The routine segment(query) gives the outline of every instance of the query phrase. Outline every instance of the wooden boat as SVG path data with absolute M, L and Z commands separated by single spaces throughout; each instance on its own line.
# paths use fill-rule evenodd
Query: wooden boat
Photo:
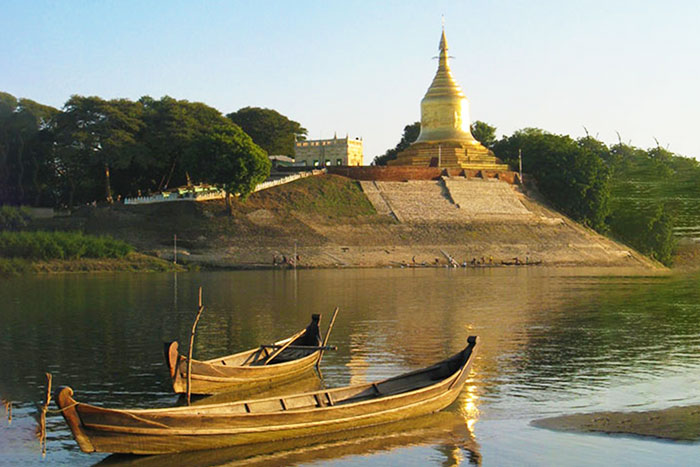
M 383 424 L 438 411 L 450 405 L 458 396 L 467 378 L 476 350 L 477 338 L 472 336 L 463 350 L 449 358 L 429 367 L 377 382 L 273 398 L 247 400 L 229 403 L 158 409 L 111 409 L 75 402 L 71 387 L 61 387 L 56 394 L 56 401 L 76 440 L 84 452 L 101 452 L 147 454 L 156 454 L 234 446 L 241 446 L 316 435 Z
M 442 465 L 481 465 L 479 447 L 463 416 L 451 411 L 439 412 L 380 425 L 303 437 L 224 448 L 149 456 L 136 456 L 128 454 L 113 454 L 98 462 L 95 466 L 159 467 L 165 465 L 197 467 L 245 465 L 245 467 L 262 467 L 307 464 L 317 464 L 322 460 L 338 460 L 353 456 L 366 456 L 408 447 L 439 445 L 447 461 Z
M 190 385 L 192 394 L 210 394 L 227 391 L 251 389 L 262 390 L 285 381 L 292 380 L 313 369 L 321 356 L 321 339 L 319 326 L 320 322 L 320 315 L 314 313 L 310 324 L 304 329 L 285 339 L 242 352 L 205 361 L 192 359 Z M 165 343 L 165 357 L 175 393 L 187 393 L 187 357 L 178 353 L 178 341 Z

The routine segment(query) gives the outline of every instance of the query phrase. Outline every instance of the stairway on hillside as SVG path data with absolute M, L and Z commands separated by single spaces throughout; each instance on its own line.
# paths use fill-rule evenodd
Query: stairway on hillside
M 374 181 L 360 181 L 361 188 L 368 199 L 374 207 L 377 213 L 383 215 L 387 215 L 396 217 L 382 195 Z
M 524 220 L 536 217 L 521 202 L 513 186 L 505 182 L 492 179 L 469 179 L 462 177 L 448 177 L 437 181 L 427 180 L 399 182 L 363 181 L 361 185 L 367 197 L 374 206 L 378 213 L 392 215 L 401 222 L 461 222 L 480 219 L 505 220 Z
M 442 181 L 419 181 L 395 182 L 375 182 L 382 196 L 400 221 L 417 222 L 432 221 L 447 222 L 464 219 L 463 214 L 456 205 L 452 202 Z
M 503 217 L 507 218 L 529 216 L 533 215 L 520 201 L 513 185 L 494 179 L 469 179 L 462 177 L 446 177 L 444 182 L 452 200 L 468 217 Z

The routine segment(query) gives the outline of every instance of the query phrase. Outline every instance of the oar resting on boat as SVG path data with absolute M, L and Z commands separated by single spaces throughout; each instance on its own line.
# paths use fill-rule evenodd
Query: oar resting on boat
M 146 454 L 156 454 L 245 445 L 333 432 L 382 424 L 439 411 L 452 403 L 462 390 L 475 355 L 478 339 L 474 336 L 467 338 L 467 347 L 451 357 L 428 367 L 376 382 L 271 398 L 245 400 L 236 402 L 158 409 L 110 409 L 77 402 L 73 398 L 73 390 L 68 387 L 58 388 L 56 400 L 80 448 L 85 452 L 100 452 Z
M 219 392 L 257 387 L 263 388 L 285 381 L 292 380 L 311 370 L 321 357 L 323 350 L 335 348 L 331 346 L 322 345 L 320 329 L 319 329 L 321 314 L 313 314 L 310 324 L 304 329 L 285 339 L 242 352 L 204 361 L 193 359 L 191 367 L 191 394 L 211 394 Z M 179 354 L 177 341 L 165 343 L 165 358 L 172 381 L 173 389 L 176 393 L 185 393 L 187 389 L 187 357 Z

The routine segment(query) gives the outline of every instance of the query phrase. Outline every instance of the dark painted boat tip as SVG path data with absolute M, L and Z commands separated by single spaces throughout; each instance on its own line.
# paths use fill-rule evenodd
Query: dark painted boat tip
M 166 362 L 169 372 L 171 378 L 175 378 L 175 373 L 177 369 L 178 357 L 178 350 L 179 346 L 178 341 L 173 341 L 164 343 L 164 354 Z

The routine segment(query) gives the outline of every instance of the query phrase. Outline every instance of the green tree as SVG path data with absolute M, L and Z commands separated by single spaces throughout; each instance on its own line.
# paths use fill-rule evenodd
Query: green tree
M 382 155 L 375 157 L 372 163 L 373 165 L 380 166 L 387 165 L 388 161 L 396 159 L 398 154 L 409 147 L 418 137 L 420 133 L 420 122 L 417 121 L 404 127 L 402 136 L 400 140 L 394 148 L 388 150 Z
M 481 144 L 490 149 L 492 149 L 494 145 L 497 140 L 496 133 L 496 127 L 490 125 L 482 121 L 477 120 L 472 123 L 470 127 L 471 132 L 475 139 L 477 139 Z
M 142 117 L 142 105 L 125 99 L 106 101 L 98 97 L 86 97 L 74 95 L 65 104 L 62 112 L 57 116 L 56 129 L 57 154 L 61 161 L 61 169 L 64 175 L 69 178 L 73 193 L 77 184 L 76 177 L 83 176 L 96 170 L 102 173 L 104 184 L 104 199 L 111 203 L 113 199 L 111 176 L 111 169 L 124 169 L 130 166 L 137 142 L 136 137 L 143 125 Z M 71 193 L 70 205 L 74 196 Z
M 284 155 L 293 156 L 295 152 L 295 141 L 305 139 L 308 131 L 297 122 L 292 120 L 272 109 L 253 107 L 245 107 L 227 115 L 230 120 L 242 128 L 244 132 L 250 136 L 255 144 L 262 148 L 270 155 Z
M 264 150 L 257 146 L 250 137 L 237 126 L 229 122 L 211 128 L 208 132 L 196 136 L 186 155 L 186 165 L 191 174 L 197 181 L 211 184 L 225 191 L 228 210 L 232 213 L 231 194 L 237 194 L 244 200 L 252 192 L 256 185 L 262 182 L 269 176 L 271 163 Z
M 528 128 L 514 132 L 513 136 L 501 138 L 494 146 L 494 150 L 497 155 L 514 167 L 518 163 L 518 151 L 522 149 L 523 159 L 523 171 L 534 177 L 541 192 L 554 206 L 581 223 L 599 231 L 606 231 L 606 219 L 609 213 L 610 187 L 610 170 L 604 162 L 588 144 L 581 144 L 569 137 L 551 134 L 539 129 Z
M 144 95 L 140 100 L 144 107 L 144 117 L 145 127 L 140 138 L 146 148 L 143 163 L 145 177 L 144 181 L 148 188 L 157 191 L 165 189 L 172 185 L 176 186 L 185 184 L 187 180 L 186 171 L 182 162 L 184 155 L 197 137 L 207 132 L 211 127 L 228 122 L 219 111 L 202 103 L 195 103 L 184 100 L 177 100 L 165 95 L 160 101 Z
M 42 196 L 50 195 L 49 185 L 52 174 L 50 167 L 50 141 L 47 136 L 52 119 L 59 111 L 55 108 L 43 105 L 28 99 L 17 99 L 6 93 L 0 93 L 0 202 L 15 204 L 40 204 Z

